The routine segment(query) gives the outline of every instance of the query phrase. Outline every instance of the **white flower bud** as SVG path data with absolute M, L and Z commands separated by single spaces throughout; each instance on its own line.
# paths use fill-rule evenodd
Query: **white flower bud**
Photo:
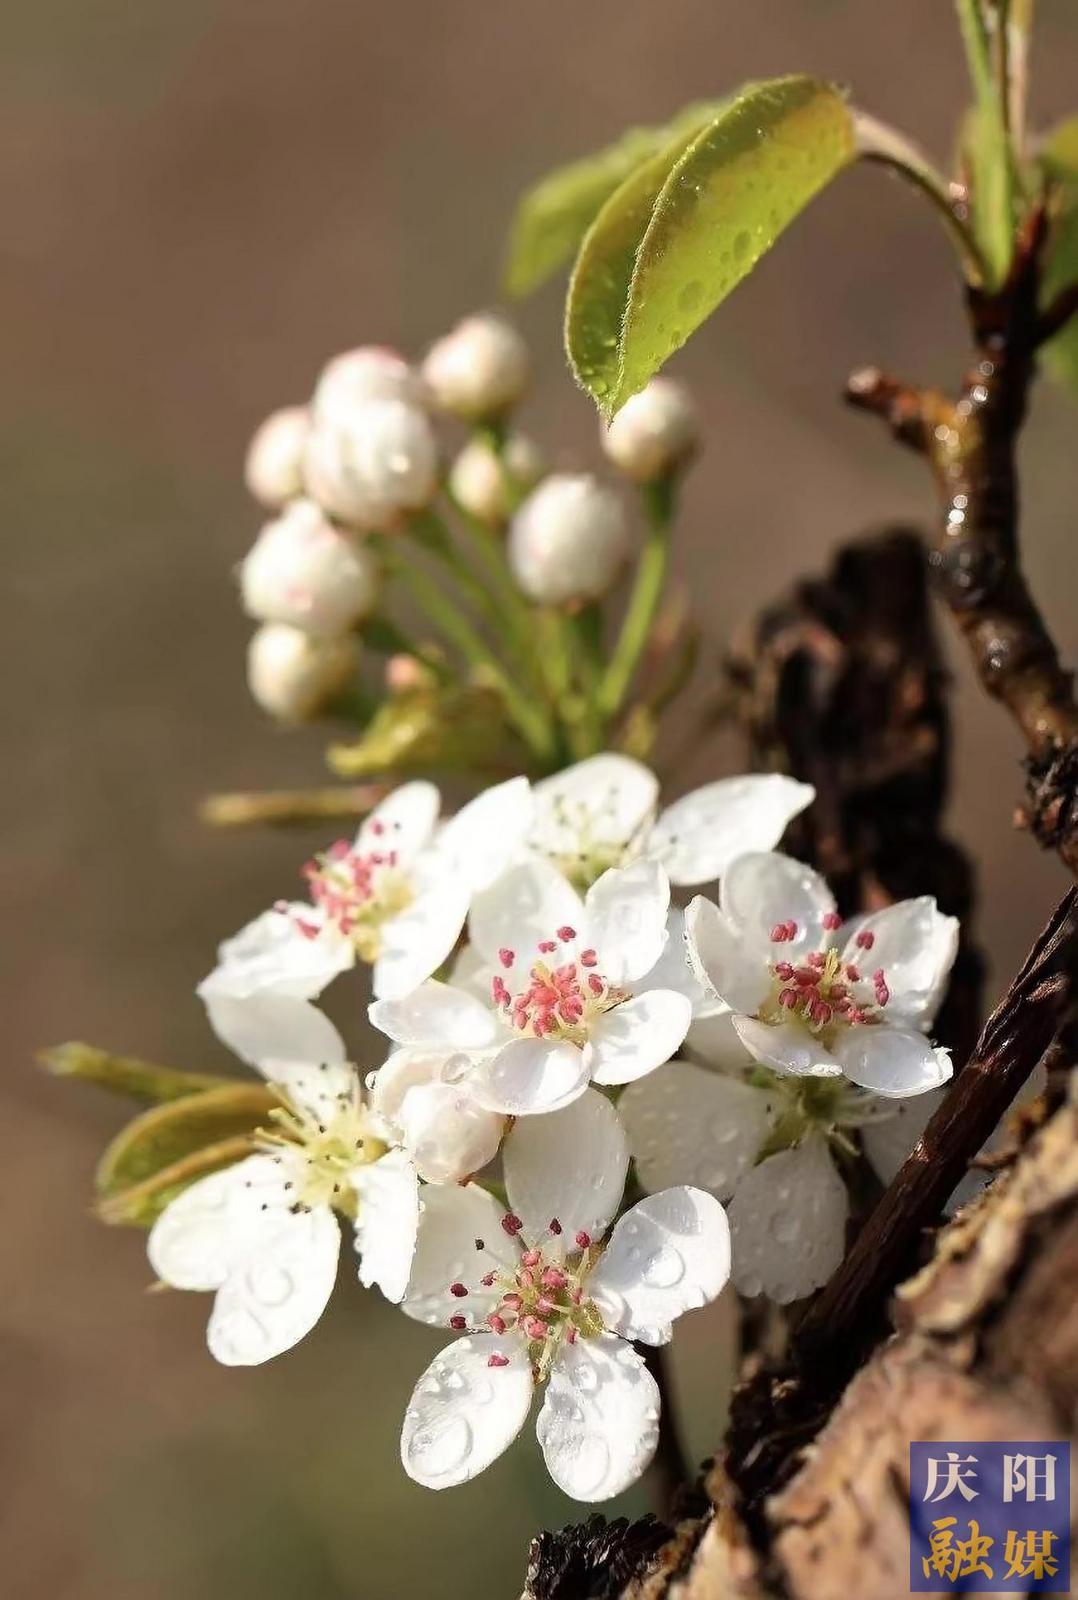
M 247 685 L 257 704 L 272 717 L 283 722 L 301 722 L 309 719 L 346 688 L 359 667 L 359 648 L 354 636 L 347 635 L 332 639 L 320 639 L 284 623 L 266 623 L 257 630 L 249 643 L 247 659 Z
M 525 436 L 513 435 L 507 440 L 501 461 L 488 439 L 475 437 L 461 450 L 453 464 L 449 478 L 450 491 L 463 509 L 483 523 L 497 523 L 505 521 L 512 511 L 513 489 L 526 491 L 536 483 L 542 474 L 543 462 L 537 446 Z
M 621 504 L 616 494 L 589 475 L 553 475 L 545 480 L 523 504 L 512 521 L 509 534 L 509 560 L 518 584 L 531 599 L 550 605 L 601 598 L 611 587 L 629 553 L 630 536 Z
M 519 333 L 499 315 L 481 314 L 467 318 L 431 347 L 423 365 L 422 373 L 437 405 L 447 412 L 468 419 L 490 417 L 503 411 L 520 397 L 528 379 L 530 363 L 527 348 Z
M 277 509 L 303 491 L 303 456 L 310 429 L 310 415 L 305 407 L 293 406 L 274 411 L 258 428 L 249 445 L 245 463 L 245 482 L 251 495 L 269 509 Z
M 420 509 L 432 500 L 437 486 L 438 457 L 436 440 L 426 415 L 418 408 L 399 400 L 371 400 L 353 409 L 345 425 L 318 424 L 312 431 L 305 454 L 304 469 L 307 493 L 329 514 L 360 529 L 371 530 L 389 527 L 403 511 Z
M 459 1182 L 486 1166 L 497 1153 L 505 1126 L 503 1117 L 480 1108 L 464 1089 L 446 1082 L 434 1082 L 409 1088 L 396 1115 L 405 1148 L 412 1153 L 419 1175 L 428 1182 L 439 1183 Z
M 329 636 L 346 632 L 373 609 L 378 596 L 379 570 L 375 558 L 354 539 L 333 526 L 314 502 L 300 498 L 287 507 L 280 517 L 266 524 L 242 564 L 240 574 L 242 600 L 247 615 L 257 620 L 287 623 L 313 634 Z
M 608 458 L 628 476 L 638 482 L 648 482 L 664 476 L 687 459 L 696 445 L 698 434 L 696 414 L 688 395 L 682 386 L 668 379 L 658 378 L 648 383 L 645 388 L 629 399 L 602 433 L 603 448 Z
M 316 386 L 312 403 L 312 412 L 316 422 L 333 426 L 346 426 L 356 409 L 370 401 L 394 399 L 422 407 L 429 403 L 430 396 L 419 374 L 396 351 L 380 346 L 363 346 L 335 356 L 324 367 Z

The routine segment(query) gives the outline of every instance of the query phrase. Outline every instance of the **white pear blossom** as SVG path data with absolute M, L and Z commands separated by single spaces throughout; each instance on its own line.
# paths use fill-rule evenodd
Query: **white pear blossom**
M 601 429 L 602 446 L 607 457 L 628 476 L 638 482 L 650 482 L 665 476 L 685 462 L 695 447 L 698 435 L 698 419 L 687 391 L 678 382 L 660 377 L 652 380 L 624 404 L 610 423 Z
M 519 333 L 502 316 L 486 313 L 468 317 L 432 346 L 422 366 L 422 375 L 439 408 L 471 421 L 499 415 L 520 398 L 528 380 L 530 364 L 528 350 Z
M 362 346 L 334 356 L 324 367 L 316 385 L 311 408 L 314 420 L 319 426 L 348 427 L 356 411 L 370 401 L 395 400 L 422 408 L 429 404 L 430 395 L 420 375 L 394 350 L 379 346 Z
M 506 1128 L 506 1117 L 486 1109 L 471 1094 L 468 1082 L 470 1060 L 459 1053 L 399 1049 L 368 1079 L 369 1105 L 412 1157 L 420 1177 L 430 1184 L 461 1183 L 489 1164 L 497 1154 Z
M 402 1429 L 401 1458 L 410 1477 L 439 1490 L 470 1480 L 501 1454 L 523 1428 L 537 1387 L 546 1384 L 535 1430 L 549 1473 L 562 1491 L 579 1500 L 602 1501 L 622 1492 L 644 1472 L 657 1446 L 660 1399 L 657 1385 L 630 1340 L 657 1346 L 669 1340 L 675 1318 L 716 1298 L 729 1276 L 727 1220 L 717 1200 L 695 1188 L 679 1186 L 643 1201 L 626 1212 L 603 1241 L 621 1198 L 627 1166 L 626 1142 L 614 1108 L 602 1096 L 592 1090 L 569 1109 L 517 1124 L 505 1145 L 508 1214 L 479 1186 L 428 1189 L 404 1311 L 424 1322 L 451 1327 L 462 1335 L 435 1358 L 416 1385 Z
M 279 509 L 303 491 L 303 457 L 311 426 L 308 408 L 301 406 L 289 406 L 275 411 L 259 426 L 249 445 L 245 463 L 245 482 L 252 496 L 269 509 Z
M 589 474 L 551 474 L 527 498 L 512 519 L 508 537 L 508 557 L 513 574 L 526 596 L 544 605 L 556 605 L 600 599 L 611 589 L 629 556 L 632 542 L 622 505 L 616 493 Z
M 265 525 L 240 568 L 241 593 L 246 614 L 260 621 L 286 623 L 312 634 L 330 637 L 345 633 L 374 609 L 378 596 L 380 574 L 376 558 L 355 539 L 335 527 L 312 501 L 300 497 L 287 506 L 279 517 Z
M 531 818 L 530 786 L 524 777 L 487 789 L 439 828 L 440 795 L 435 785 L 420 780 L 396 788 L 364 821 L 353 840 L 340 840 L 305 866 L 309 902 L 283 902 L 258 917 L 221 947 L 217 966 L 199 988 L 204 998 L 216 993 L 249 994 L 268 989 L 313 998 L 336 976 L 360 961 L 372 964 L 374 993 L 389 997 L 403 996 L 430 976 L 450 955 L 463 928 L 472 896 L 490 883 L 519 850 Z
M 648 861 L 606 872 L 581 899 L 561 875 L 542 862 L 528 862 L 500 876 L 488 897 L 486 931 L 494 931 L 495 944 L 473 933 L 474 950 L 468 952 L 467 977 L 452 984 L 431 980 L 401 998 L 377 1000 L 370 1008 L 370 1021 L 400 1047 L 463 1053 L 472 1063 L 466 1080 L 470 1094 L 490 1111 L 519 1116 L 559 1109 L 582 1095 L 590 1080 L 603 1085 L 625 1084 L 666 1062 L 681 1045 L 692 1019 L 692 1001 L 674 988 L 653 987 L 648 980 L 666 945 L 670 886 L 662 866 Z
M 699 896 L 687 908 L 687 948 L 696 974 L 731 1010 L 738 1037 L 755 1060 L 781 1074 L 844 1076 L 858 1086 L 884 1096 L 909 1096 L 940 1086 L 952 1075 L 948 1052 L 935 1048 L 925 1036 L 957 951 L 957 920 L 941 915 L 930 896 L 902 902 L 863 918 L 845 930 L 826 884 L 812 869 L 775 852 L 740 856 L 722 876 L 719 907 Z
M 499 525 L 510 517 L 516 495 L 531 489 L 543 473 L 543 460 L 537 446 L 522 434 L 513 434 L 507 439 L 500 457 L 490 441 L 480 435 L 473 437 L 458 454 L 450 470 L 449 487 L 454 498 L 465 511 L 484 523 Z
M 403 514 L 428 506 L 437 490 L 438 446 L 428 418 L 420 408 L 397 399 L 373 399 L 357 406 L 338 421 L 319 423 L 312 429 L 305 451 L 304 477 L 307 494 L 332 516 L 361 531 L 386 530 L 397 524 Z
M 250 640 L 247 653 L 247 685 L 254 701 L 270 716 L 284 723 L 303 722 L 316 716 L 346 690 L 359 671 L 360 649 L 356 639 L 348 635 L 323 639 L 285 622 L 268 622 L 259 627 Z
M 621 754 L 605 753 L 588 758 L 533 786 L 534 818 L 527 842 L 530 853 L 553 864 L 576 886 L 584 889 L 609 868 L 641 859 L 661 862 L 673 886 L 687 887 L 717 880 L 738 855 L 772 849 L 791 820 L 813 801 L 814 788 L 779 774 L 738 776 L 708 783 L 660 810 L 658 778 L 646 765 Z
M 216 1293 L 207 1336 L 211 1354 L 225 1365 L 255 1365 L 287 1351 L 315 1325 L 328 1301 L 335 1280 L 340 1242 L 340 1218 L 354 1219 L 361 1283 L 378 1285 L 390 1300 L 400 1301 L 409 1279 L 419 1217 L 419 1186 L 414 1164 L 403 1150 L 386 1146 L 383 1124 L 364 1102 L 358 1078 L 334 1025 L 309 1002 L 290 996 L 266 994 L 244 999 L 220 996 L 208 1003 L 208 1017 L 221 1039 L 273 1084 L 281 1098 L 256 1153 L 189 1186 L 161 1212 L 148 1237 L 149 1261 L 160 1279 L 174 1287 Z

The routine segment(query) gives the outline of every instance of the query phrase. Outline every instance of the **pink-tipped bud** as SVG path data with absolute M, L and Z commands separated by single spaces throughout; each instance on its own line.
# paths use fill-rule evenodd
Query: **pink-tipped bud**
M 872 949 L 875 943 L 875 934 L 870 930 L 862 930 L 856 935 L 855 942 L 858 947 L 867 951 Z
M 488 1357 L 487 1365 L 491 1368 L 502 1368 L 509 1365 L 509 1358 L 501 1354 L 495 1353 Z
M 578 1248 L 582 1250 L 588 1249 L 591 1244 L 591 1237 L 585 1230 L 579 1230 L 575 1236 L 575 1242 Z

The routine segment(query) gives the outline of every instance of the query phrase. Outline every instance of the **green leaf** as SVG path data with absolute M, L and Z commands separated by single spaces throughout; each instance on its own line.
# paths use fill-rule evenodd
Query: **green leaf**
M 432 686 L 411 689 L 391 696 L 379 708 L 357 741 L 333 744 L 327 751 L 327 763 L 337 775 L 353 778 L 378 773 L 520 766 L 526 759 L 505 717 L 502 699 L 496 690 L 476 685 L 451 688 Z
M 573 255 L 587 229 L 605 201 L 634 170 L 680 136 L 685 129 L 698 127 L 715 114 L 719 106 L 703 104 L 689 107 L 666 125 L 628 130 L 611 145 L 547 174 L 525 194 L 518 206 L 510 231 L 504 278 L 506 293 L 520 299 L 533 292 Z
M 252 1152 L 250 1136 L 239 1135 L 206 1146 L 167 1166 L 141 1182 L 99 1199 L 96 1206 L 97 1217 L 111 1225 L 151 1226 L 167 1205 L 195 1181 L 227 1166 L 234 1165 Z
M 266 1125 L 270 1112 L 280 1101 L 269 1085 L 241 1083 L 218 1087 L 153 1107 L 133 1119 L 106 1147 L 95 1176 L 95 1188 L 100 1201 L 109 1201 L 136 1186 L 144 1185 L 170 1168 L 224 1141 L 241 1141 L 237 1147 L 241 1152 L 250 1148 L 255 1130 Z
M 1042 306 L 1047 306 L 1058 294 L 1078 281 L 1078 118 L 1073 118 L 1060 125 L 1046 140 L 1040 155 L 1041 166 L 1058 188 L 1059 209 L 1053 225 L 1044 266 L 1041 288 Z M 1078 318 L 1073 318 L 1044 348 L 1042 354 L 1045 367 L 1058 382 L 1078 395 Z
M 114 1054 L 85 1043 L 72 1041 L 40 1051 L 38 1063 L 55 1076 L 79 1079 L 93 1083 L 114 1093 L 150 1103 L 168 1102 L 208 1089 L 230 1084 L 232 1080 L 222 1076 L 184 1071 Z
M 566 326 L 569 355 L 577 376 L 609 417 L 648 381 L 744 277 L 818 191 L 857 156 L 853 118 L 839 90 L 808 77 L 793 77 L 747 87 L 704 127 L 637 170 L 606 203 L 584 241 L 571 282 Z

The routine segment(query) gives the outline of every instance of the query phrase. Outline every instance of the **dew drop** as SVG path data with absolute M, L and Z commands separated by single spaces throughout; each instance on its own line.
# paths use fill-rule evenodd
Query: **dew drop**
M 472 1430 L 464 1417 L 454 1416 L 438 1429 L 418 1431 L 406 1444 L 407 1459 L 418 1467 L 425 1478 L 444 1476 L 452 1472 L 466 1460 L 472 1448 Z
M 681 1281 L 685 1274 L 685 1262 L 680 1252 L 671 1246 L 664 1246 L 651 1256 L 643 1270 L 642 1276 L 644 1283 L 651 1287 L 660 1288 L 669 1288 Z

